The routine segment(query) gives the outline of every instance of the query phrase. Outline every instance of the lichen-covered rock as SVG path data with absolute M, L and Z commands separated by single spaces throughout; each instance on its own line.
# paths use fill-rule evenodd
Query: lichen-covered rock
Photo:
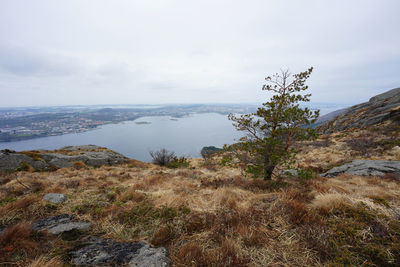
M 91 227 L 91 223 L 86 222 L 82 222 L 75 220 L 74 216 L 66 214 L 61 215 L 53 216 L 34 222 L 32 225 L 32 229 L 35 231 L 46 231 L 50 233 L 55 235 L 67 232 L 74 231 L 82 231 L 87 230 Z
M 49 162 L 49 164 L 59 168 L 69 167 L 73 166 L 73 162 L 77 162 L 80 161 L 84 163 L 89 166 L 93 166 L 110 165 L 117 164 L 125 162 L 127 158 L 121 154 L 113 151 L 100 151 L 96 152 L 90 151 L 83 151 L 76 155 L 66 155 L 58 153 L 47 153 L 42 155 L 45 160 Z
M 66 155 L 58 153 L 43 153 L 45 154 L 41 154 L 41 155 L 49 164 L 58 168 L 63 168 L 72 167 L 74 162 L 82 161 L 86 160 L 86 159 L 85 155 Z
M 67 196 L 63 194 L 55 193 L 48 193 L 50 194 L 46 194 L 43 198 L 44 201 L 48 201 L 57 204 L 65 202 L 67 200 Z
M 332 169 L 320 175 L 326 177 L 332 177 L 336 176 L 340 174 L 345 174 L 365 176 L 382 176 L 388 173 L 396 173 L 400 174 L 400 161 L 376 160 L 355 160 L 350 163 L 345 164 L 341 166 L 332 168 Z
M 92 238 L 84 246 L 70 252 L 71 258 L 71 263 L 80 266 L 122 266 L 127 265 L 131 266 L 146 267 L 152 266 L 156 267 L 165 267 L 170 265 L 170 261 L 167 250 L 165 247 L 154 248 L 143 242 L 116 242 L 110 239 Z
M 138 255 L 132 259 L 129 263 L 129 267 L 160 267 L 168 266 L 170 265 L 170 261 L 168 257 L 167 258 L 168 253 L 167 249 L 163 247 L 154 248 L 149 246 L 150 245 L 144 245 L 139 251 Z
M 25 162 L 30 163 L 34 160 L 27 156 L 22 154 L 18 154 L 13 151 L 6 150 L 2 150 L 1 152 L 0 150 L 0 169 L 5 170 L 13 170 L 19 167 L 21 163 L 25 161 Z
M 49 163 L 48 165 L 44 160 L 35 160 L 27 155 L 18 153 L 14 151 L 8 150 L 1 150 L 0 153 L 0 170 L 15 170 L 19 168 L 24 163 L 38 169 L 45 169 L 49 167 Z
M 17 152 L 9 150 L 0 150 L 0 170 L 15 170 L 19 168 L 22 163 L 33 167 L 34 169 L 43 170 L 51 168 L 63 168 L 72 167 L 75 162 L 82 162 L 89 166 L 113 165 L 126 162 L 127 158 L 121 154 L 104 148 L 92 145 L 85 146 L 73 146 L 65 147 L 60 150 L 53 152 L 40 153 L 38 152 Z M 36 156 L 31 158 L 30 153 L 34 154 Z

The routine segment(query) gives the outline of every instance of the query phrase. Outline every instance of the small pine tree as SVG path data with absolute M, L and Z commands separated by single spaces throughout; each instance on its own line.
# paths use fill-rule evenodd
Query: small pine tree
M 224 147 L 236 156 L 246 171 L 258 177 L 261 176 L 266 180 L 271 180 L 274 169 L 279 164 L 284 165 L 290 163 L 297 152 L 293 145 L 296 141 L 311 140 L 317 138 L 317 133 L 315 129 L 308 127 L 317 120 L 319 114 L 319 110 L 313 112 L 309 109 L 300 107 L 299 102 L 309 102 L 311 94 L 300 94 L 309 88 L 305 83 L 314 68 L 310 68 L 306 71 L 292 76 L 287 69 L 265 79 L 268 83 L 261 89 L 275 94 L 254 113 L 242 115 L 238 117 L 230 113 L 229 118 L 237 129 L 246 133 L 246 135 L 238 140 L 240 142 Z

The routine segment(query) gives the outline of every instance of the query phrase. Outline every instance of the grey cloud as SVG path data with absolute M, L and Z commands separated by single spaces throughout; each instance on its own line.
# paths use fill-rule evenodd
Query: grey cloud
M 400 85 L 400 36 L 398 32 L 400 3 L 396 0 L 340 0 L 336 1 L 298 0 L 279 1 L 265 0 L 233 1 L 229 0 L 211 1 L 158 0 L 148 1 L 97 0 L 56 2 L 51 0 L 21 1 L 4 0 L 0 9 L 0 106 L 9 105 L 128 103 L 239 102 L 262 102 L 267 95 L 260 90 L 266 76 L 287 67 L 295 74 L 312 66 L 316 67 L 309 81 L 314 101 L 323 102 L 355 103 L 363 101 L 371 96 Z
M 68 75 L 74 72 L 78 72 L 80 67 L 72 60 L 67 58 L 58 57 L 55 55 L 46 54 L 36 50 L 27 49 L 19 46 L 4 45 L 0 47 L 0 69 L 1 71 L 20 76 L 31 75 Z

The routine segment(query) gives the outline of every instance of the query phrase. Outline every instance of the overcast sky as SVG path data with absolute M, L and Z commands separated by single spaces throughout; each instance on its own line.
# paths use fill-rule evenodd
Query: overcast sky
M 214 0 L 146 0 L 140 1 L 92 0 L 44 1 L 0 0 L 0 106 L 19 106 L 93 104 L 180 103 L 228 103 L 263 102 L 268 95 L 260 90 L 265 77 L 284 68 L 289 68 L 293 74 L 314 66 L 314 71 L 309 81 L 313 102 L 344 103 L 357 103 L 368 100 L 371 96 L 400 86 L 400 1 L 396 0 L 334 0 L 292 0 L 230 1 Z

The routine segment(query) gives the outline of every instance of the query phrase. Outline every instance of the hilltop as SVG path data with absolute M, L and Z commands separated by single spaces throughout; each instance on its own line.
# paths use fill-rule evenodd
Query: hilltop
M 130 159 L 108 149 L 94 146 L 67 147 L 54 151 L 15 152 L 2 150 L 3 155 L 26 159 L 0 175 L 0 265 L 39 266 L 150 266 L 251 266 L 398 266 L 400 259 L 400 133 L 395 104 L 396 95 L 383 94 L 368 102 L 351 108 L 321 127 L 325 132 L 317 140 L 296 144 L 300 151 L 292 170 L 275 171 L 281 177 L 268 182 L 247 176 L 238 168 L 224 165 L 218 154 L 206 159 L 185 159 L 187 163 L 169 168 Z M 121 159 L 94 164 L 85 157 L 106 154 Z M 363 124 L 370 118 L 372 110 L 385 110 L 374 124 Z M 58 155 L 67 165 L 51 164 L 47 154 Z M 37 162 L 47 163 L 51 168 L 34 168 Z M 353 116 L 358 111 L 358 120 Z

